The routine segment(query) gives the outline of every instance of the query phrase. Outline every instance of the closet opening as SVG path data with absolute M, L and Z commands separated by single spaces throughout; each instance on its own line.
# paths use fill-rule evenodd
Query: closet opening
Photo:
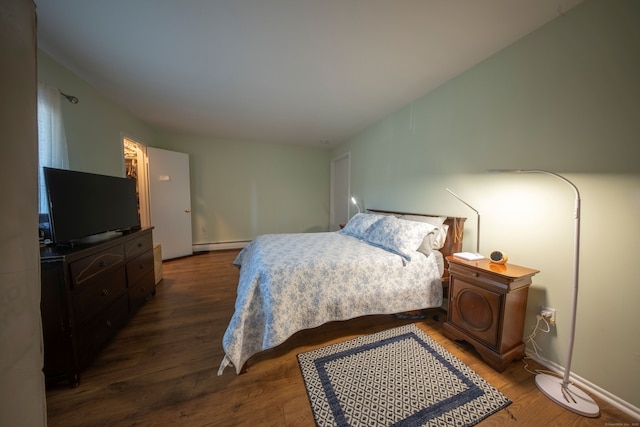
M 136 188 L 138 196 L 138 209 L 142 228 L 150 226 L 150 215 L 148 181 L 148 163 L 146 150 L 145 146 L 129 138 L 125 137 L 123 139 L 124 167 L 125 177 L 136 181 Z

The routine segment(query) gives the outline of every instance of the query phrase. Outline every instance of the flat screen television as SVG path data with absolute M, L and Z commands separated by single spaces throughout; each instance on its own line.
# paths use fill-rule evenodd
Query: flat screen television
M 53 241 L 57 245 L 72 244 L 92 236 L 114 231 L 123 232 L 141 228 L 138 210 L 138 204 L 135 181 L 131 179 L 69 170 L 50 168 L 43 169 L 48 198 L 50 227 Z

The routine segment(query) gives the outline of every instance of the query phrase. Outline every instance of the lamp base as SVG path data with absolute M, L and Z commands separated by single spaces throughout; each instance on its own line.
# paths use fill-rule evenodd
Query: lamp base
M 583 416 L 590 417 L 597 417 L 599 414 L 599 408 L 595 401 L 583 391 L 571 384 L 566 388 L 563 389 L 563 379 L 553 376 L 545 374 L 537 374 L 535 380 L 537 387 L 549 398 L 561 406 Z

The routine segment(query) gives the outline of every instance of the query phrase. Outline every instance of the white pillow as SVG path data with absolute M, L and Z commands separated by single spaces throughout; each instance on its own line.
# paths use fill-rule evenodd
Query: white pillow
M 432 233 L 426 236 L 418 250 L 428 255 L 433 250 L 440 250 L 444 245 L 446 240 L 448 229 L 448 225 L 444 224 L 444 221 L 448 218 L 445 216 L 434 217 L 413 215 L 403 215 L 401 218 L 406 220 L 430 223 L 438 228 Z
M 446 216 L 432 216 L 410 215 L 402 215 L 400 218 L 402 219 L 429 223 L 437 227 L 439 227 L 443 225 L 447 218 Z
M 384 217 L 383 215 L 372 214 L 364 213 L 358 213 L 351 218 L 348 222 L 343 229 L 339 230 L 338 233 L 352 236 L 362 240 L 365 239 L 366 231 L 372 224 Z
M 436 227 L 429 223 L 423 222 L 410 221 L 396 218 L 392 216 L 386 216 L 381 219 L 373 223 L 366 232 L 365 241 L 371 244 L 402 256 L 405 260 L 410 261 L 412 256 L 420 246 L 426 235 L 434 231 Z

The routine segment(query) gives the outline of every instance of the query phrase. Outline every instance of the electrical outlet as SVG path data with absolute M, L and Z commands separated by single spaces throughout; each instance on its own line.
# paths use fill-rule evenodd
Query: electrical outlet
M 556 310 L 553 308 L 546 307 L 542 307 L 540 311 L 540 315 L 548 321 L 551 325 L 555 325 L 556 323 Z

